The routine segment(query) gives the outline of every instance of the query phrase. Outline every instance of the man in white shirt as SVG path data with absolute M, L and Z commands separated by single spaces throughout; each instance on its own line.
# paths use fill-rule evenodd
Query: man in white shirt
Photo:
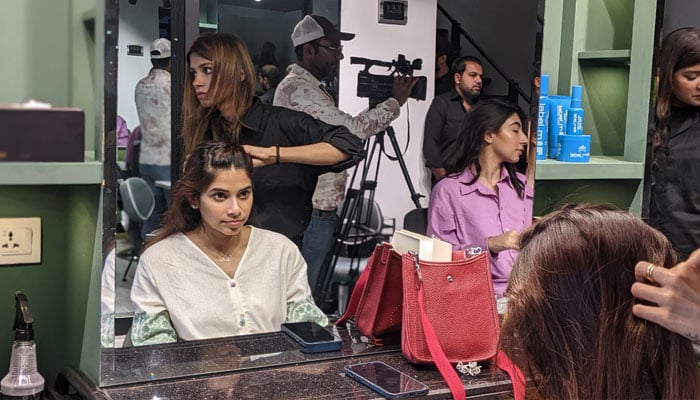
M 170 194 L 166 190 L 155 185 L 155 181 L 160 180 L 170 181 L 171 177 L 170 169 L 171 163 L 171 80 L 170 67 L 171 47 L 170 40 L 163 38 L 158 38 L 151 44 L 150 53 L 151 62 L 153 66 L 147 75 L 137 83 L 135 90 L 135 101 L 142 134 L 139 157 L 139 169 L 141 177 L 148 182 L 155 196 L 155 208 L 150 217 L 144 222 L 141 234 L 143 240 L 146 234 L 158 228 L 162 215 L 167 208 L 167 198 Z
M 329 94 L 321 80 L 329 78 L 333 76 L 343 56 L 341 41 L 352 40 L 356 34 L 339 32 L 327 18 L 315 15 L 306 15 L 295 27 L 291 36 L 298 62 L 290 67 L 290 71 L 278 86 L 274 98 L 274 105 L 288 108 L 304 112 L 328 124 L 345 126 L 355 135 L 363 139 L 383 131 L 399 116 L 400 108 L 407 100 L 417 79 L 407 77 L 399 77 L 394 80 L 393 95 L 373 108 L 364 110 L 355 117 L 338 109 L 335 99 Z M 313 292 L 317 292 L 317 282 L 322 268 L 330 260 L 338 218 L 335 210 L 344 197 L 347 177 L 347 171 L 337 173 L 328 173 L 320 176 L 313 197 L 313 209 L 311 221 L 304 233 L 302 253 L 308 265 L 309 283 Z

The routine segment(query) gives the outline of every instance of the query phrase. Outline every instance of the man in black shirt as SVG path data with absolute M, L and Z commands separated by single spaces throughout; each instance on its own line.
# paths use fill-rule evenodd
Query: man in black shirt
M 448 92 L 434 98 L 427 113 L 425 122 L 424 133 L 423 152 L 427 167 L 431 169 L 433 177 L 433 184 L 445 176 L 444 161 L 446 152 L 456 139 L 459 133 L 458 129 L 466 114 L 481 94 L 483 69 L 481 61 L 477 57 L 467 56 L 456 59 L 452 66 L 453 88 Z
M 449 40 L 437 35 L 436 44 L 435 75 L 435 82 L 434 95 L 436 96 L 450 91 L 453 86 L 453 78 L 450 72 L 450 63 L 453 59 L 452 54 L 452 46 Z

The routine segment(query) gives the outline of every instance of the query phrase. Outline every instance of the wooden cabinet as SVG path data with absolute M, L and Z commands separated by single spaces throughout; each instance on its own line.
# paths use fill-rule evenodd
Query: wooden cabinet
M 535 215 L 542 215 L 566 202 L 587 202 L 610 203 L 639 215 L 641 211 L 651 85 L 656 2 L 651 0 L 566 0 L 546 2 L 543 40 L 542 73 L 550 76 L 549 94 L 569 95 L 573 84 L 583 85 L 584 133 L 591 136 L 591 161 L 587 163 L 566 163 L 553 160 L 538 160 L 536 170 Z

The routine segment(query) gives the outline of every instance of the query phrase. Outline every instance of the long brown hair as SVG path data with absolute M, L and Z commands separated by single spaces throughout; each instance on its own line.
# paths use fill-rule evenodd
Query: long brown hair
M 647 260 L 658 265 L 673 265 L 677 260 L 669 241 L 661 234 L 630 213 L 598 205 L 567 205 L 541 219 L 522 234 L 520 254 L 514 265 L 506 294 L 510 299 L 502 327 L 501 346 L 534 382 L 538 394 L 545 399 L 626 399 L 654 398 L 673 399 L 697 399 L 700 395 L 700 381 L 697 363 L 690 341 L 655 324 L 635 317 L 632 312 L 633 298 L 630 289 L 635 280 L 634 267 L 639 260 Z
M 668 34 L 663 41 L 661 48 L 658 54 L 658 64 L 659 68 L 653 148 L 654 148 L 654 161 L 656 165 L 665 157 L 668 149 L 669 122 L 671 115 L 671 106 L 674 98 L 672 86 L 673 82 L 673 75 L 677 70 L 700 63 L 700 29 L 691 27 L 676 29 Z
M 252 104 L 256 81 L 255 70 L 248 51 L 244 43 L 235 35 L 220 33 L 210 33 L 199 36 L 190 48 L 186 56 L 188 68 L 190 67 L 190 57 L 194 52 L 213 63 L 213 73 L 207 99 L 213 103 L 211 107 L 202 107 L 197 97 L 193 84 L 193 73 L 186 74 L 182 106 L 183 126 L 181 134 L 184 144 L 185 154 L 189 154 L 201 142 L 206 139 L 207 131 L 212 132 L 210 139 L 223 140 L 238 144 L 238 137 L 242 125 L 241 118 Z
M 459 129 L 459 134 L 455 142 L 446 155 L 445 166 L 447 174 L 459 174 L 474 165 L 476 172 L 474 178 L 469 184 L 476 182 L 480 176 L 481 168 L 479 156 L 484 148 L 484 134 L 489 131 L 498 132 L 503 124 L 513 115 L 517 114 L 523 124 L 527 122 L 527 117 L 519 106 L 497 98 L 479 101 L 465 117 Z M 518 179 L 516 171 L 516 164 L 503 163 L 509 175 L 511 183 L 519 195 L 523 195 L 524 183 Z
M 176 233 L 192 231 L 201 225 L 201 215 L 199 210 L 191 207 L 216 177 L 219 171 L 229 170 L 233 168 L 245 170 L 252 182 L 253 168 L 253 162 L 242 147 L 227 142 L 217 141 L 204 141 L 196 147 L 185 164 L 184 173 L 175 185 L 172 191 L 172 203 L 164 216 L 156 237 L 148 242 L 146 248 Z

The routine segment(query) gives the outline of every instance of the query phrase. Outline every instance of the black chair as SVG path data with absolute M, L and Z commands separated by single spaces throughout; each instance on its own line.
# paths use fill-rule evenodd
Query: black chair
M 122 181 L 119 186 L 119 192 L 123 209 L 127 214 L 129 218 L 129 234 L 132 239 L 133 245 L 131 249 L 119 253 L 120 257 L 130 259 L 121 281 L 126 281 L 127 274 L 132 264 L 138 261 L 143 241 L 141 238 L 141 226 L 150 216 L 153 212 L 155 205 L 155 198 L 151 188 L 146 181 L 138 177 L 131 177 Z
M 427 230 L 427 226 L 428 208 L 421 208 L 419 209 L 414 209 L 408 212 L 404 217 L 403 224 L 403 228 L 410 231 L 424 235 L 426 234 Z

